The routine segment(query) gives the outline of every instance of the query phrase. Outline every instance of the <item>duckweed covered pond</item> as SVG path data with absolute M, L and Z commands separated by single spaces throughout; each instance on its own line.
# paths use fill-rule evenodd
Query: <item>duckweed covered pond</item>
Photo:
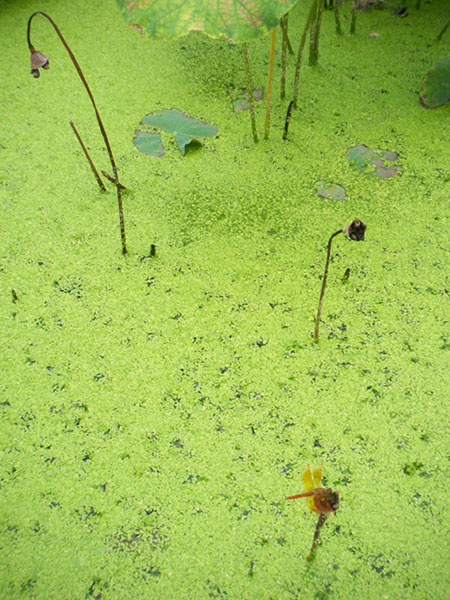
M 344 35 L 337 37 L 332 12 L 324 12 L 318 66 L 302 66 L 299 108 L 292 115 L 287 142 L 281 140 L 288 100 L 279 101 L 280 36 L 278 37 L 270 139 L 253 144 L 247 111 L 234 112 L 233 105 L 246 80 L 240 48 L 196 33 L 174 42 L 151 42 L 123 22 L 115 1 L 101 0 L 80 4 L 53 0 L 41 3 L 0 1 L 3 62 L 1 168 L 2 251 L 1 256 L 1 540 L 0 598 L 205 599 L 445 598 L 448 587 L 448 375 L 448 202 L 450 187 L 450 104 L 426 111 L 417 99 L 423 77 L 435 61 L 449 54 L 450 36 L 433 43 L 448 17 L 447 1 L 434 1 L 400 18 L 389 8 L 358 14 L 356 35 L 349 36 L 349 5 L 340 9 Z M 100 192 L 68 123 L 73 119 L 98 167 L 109 168 L 90 103 L 62 46 L 43 18 L 32 25 L 37 48 L 49 55 L 51 68 L 36 82 L 30 75 L 25 35 L 27 18 L 38 8 L 47 11 L 60 27 L 83 68 L 101 112 L 127 193 L 123 195 L 129 255 L 121 256 L 115 191 Z M 181 154 L 172 135 L 161 132 L 165 156 L 152 158 L 136 151 L 132 141 L 142 115 L 173 108 L 218 127 L 217 134 Z M 307 562 L 316 520 L 304 500 L 286 501 L 284 497 L 301 492 L 303 470 L 324 462 L 324 485 L 340 493 L 340 509 L 325 522 L 315 560 Z M 366 241 L 354 245 L 341 236 L 334 243 L 318 345 L 312 338 L 328 237 L 356 217 L 367 223 Z M 396 152 L 400 175 L 382 179 L 351 168 L 345 152 L 356 145 Z M 268 38 L 248 44 L 255 90 L 267 84 Z M 297 47 L 309 5 L 301 0 L 290 16 L 289 35 Z M 347 193 L 344 199 L 322 198 L 315 193 L 318 180 L 341 185 Z M 265 101 L 254 104 L 261 132 Z M 291 57 L 286 80 L 291 83 L 295 64 Z

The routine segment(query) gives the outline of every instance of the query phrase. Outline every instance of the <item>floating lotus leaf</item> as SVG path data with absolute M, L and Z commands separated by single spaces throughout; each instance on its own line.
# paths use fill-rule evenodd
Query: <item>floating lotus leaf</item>
M 285 14 L 296 4 L 298 0 L 141 0 L 117 0 L 124 19 L 127 23 L 138 26 L 153 39 L 176 39 L 187 34 L 191 31 L 201 31 L 214 38 L 224 38 L 236 42 L 244 42 L 263 37 L 279 24 L 280 18 Z
M 398 154 L 392 151 L 375 149 L 371 149 L 361 144 L 356 146 L 352 147 L 347 150 L 346 155 L 351 167 L 357 169 L 361 172 L 369 175 L 375 174 L 382 178 L 386 178 L 399 175 L 401 170 L 401 165 L 391 164 L 396 162 L 398 158 Z
M 446 57 L 435 62 L 430 71 L 426 75 L 421 87 L 419 98 L 421 103 L 425 108 L 432 109 L 440 106 L 450 100 L 450 57 Z
M 155 129 L 159 129 L 173 134 L 180 150 L 184 157 L 186 151 L 186 146 L 200 137 L 213 137 L 217 132 L 217 126 L 208 124 L 202 121 L 190 117 L 184 113 L 177 109 L 165 109 L 145 116 L 142 120 L 141 124 Z M 137 131 L 136 136 L 133 142 L 137 149 L 142 152 L 154 156 L 162 156 L 163 150 L 159 134 Z M 159 138 L 160 149 L 158 149 L 158 143 L 155 135 Z
M 245 89 L 241 89 L 241 93 L 237 99 L 233 101 L 234 112 L 238 112 L 249 109 L 250 106 L 249 101 L 249 97 L 248 93 Z M 256 101 L 261 101 L 263 97 L 263 92 L 262 88 L 257 88 L 252 91 L 253 99 Z
M 135 138 L 133 140 L 135 147 L 141 152 L 147 155 L 156 157 L 160 157 L 164 155 L 164 149 L 161 142 L 161 138 L 160 134 L 144 132 L 137 130 Z
M 325 182 L 326 181 L 318 181 L 316 184 L 316 190 L 318 195 L 327 199 L 340 200 L 344 199 L 346 197 L 346 193 L 345 188 L 338 184 Z

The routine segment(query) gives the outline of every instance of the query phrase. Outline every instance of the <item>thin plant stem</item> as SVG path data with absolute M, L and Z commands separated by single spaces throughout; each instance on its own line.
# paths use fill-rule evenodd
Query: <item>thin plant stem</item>
M 324 0 L 318 0 L 318 4 L 316 14 L 311 24 L 310 45 L 309 66 L 315 66 L 318 61 L 318 49 L 322 16 L 324 8 Z
M 437 41 L 441 41 L 444 34 L 449 27 L 450 25 L 450 19 L 445 25 L 441 32 L 440 33 L 437 37 Z
M 319 45 L 320 33 L 323 15 L 324 9 L 324 0 L 319 0 L 318 14 L 316 34 L 314 50 L 314 64 L 317 64 L 319 56 Z
M 419 10 L 421 6 L 421 0 L 417 0 L 416 7 L 417 10 Z
M 313 559 L 319 540 L 320 532 L 328 516 L 326 513 L 320 513 L 316 526 L 312 545 L 310 551 L 309 555 L 307 556 L 307 560 L 310 561 Z
M 334 12 L 336 28 L 336 33 L 339 35 L 343 35 L 343 31 L 342 31 L 339 13 L 339 6 L 337 2 L 334 5 Z
M 50 22 L 65 48 L 88 94 L 95 112 L 98 124 L 108 153 L 114 177 L 114 182 L 116 186 L 119 214 L 121 239 L 122 245 L 122 254 L 127 254 L 124 218 L 120 184 L 116 165 L 108 137 L 91 91 L 78 62 L 63 36 L 56 24 L 49 15 L 41 11 L 37 11 L 30 16 L 27 27 L 27 40 L 30 51 L 34 53 L 35 49 L 31 42 L 30 36 L 32 19 L 39 14 L 46 18 Z
M 93 162 L 85 145 L 82 140 L 82 139 L 73 122 L 70 120 L 70 124 L 78 140 L 88 162 L 100 188 L 104 191 L 106 191 L 106 188 Z
M 285 140 L 287 139 L 288 132 L 291 116 L 291 115 L 294 102 L 293 99 L 289 104 L 286 115 L 284 128 L 283 137 L 282 139 Z
M 281 74 L 280 97 L 282 100 L 285 99 L 286 93 L 286 75 L 287 41 L 287 36 L 288 22 L 289 12 L 281 18 L 280 23 L 282 34 L 282 43 L 281 66 Z
M 251 124 L 254 142 L 257 143 L 258 141 L 258 136 L 256 126 L 254 106 L 253 92 L 251 79 L 249 59 L 247 47 L 247 43 L 242 43 L 242 52 L 245 66 L 247 91 Z
M 103 173 L 104 177 L 108 179 L 111 183 L 116 184 L 115 179 L 108 173 L 104 170 L 102 170 L 102 175 Z M 128 189 L 123 185 L 120 183 L 119 182 L 120 189 L 124 191 Z
M 316 20 L 317 15 L 315 15 L 311 22 L 310 27 L 310 31 L 309 36 L 310 34 L 309 45 L 309 66 L 312 66 L 314 64 L 313 60 L 315 41 L 316 29 L 317 25 Z
M 287 48 L 290 55 L 293 56 L 295 54 L 289 38 L 288 29 L 286 29 L 286 30 Z
M 350 34 L 354 34 L 356 30 L 357 7 L 357 2 L 353 2 L 351 8 L 351 17 Z
M 281 27 L 283 28 L 283 19 L 285 19 L 285 25 L 286 23 L 285 29 L 285 33 L 287 50 L 292 57 L 294 55 L 294 51 L 291 44 L 288 33 L 288 27 L 289 13 L 286 13 L 280 20 Z
M 319 336 L 319 326 L 324 294 L 326 286 L 328 273 L 328 269 L 330 260 L 331 248 L 333 238 L 339 234 L 343 233 L 342 228 L 333 234 L 330 238 L 328 244 L 327 251 L 327 255 L 324 273 L 320 295 L 318 308 L 315 326 L 314 339 L 315 342 L 318 342 Z
M 269 135 L 270 121 L 270 115 L 272 95 L 273 68 L 274 62 L 275 45 L 276 35 L 276 28 L 272 28 L 271 37 L 269 59 L 269 65 L 267 85 L 267 90 L 266 113 L 265 118 L 264 139 L 268 139 Z
M 298 91 L 299 85 L 300 70 L 302 62 L 302 58 L 308 32 L 313 18 L 316 13 L 317 7 L 317 0 L 312 0 L 310 11 L 307 18 L 301 40 L 297 57 L 297 61 L 296 65 L 294 81 L 293 107 L 297 108 Z

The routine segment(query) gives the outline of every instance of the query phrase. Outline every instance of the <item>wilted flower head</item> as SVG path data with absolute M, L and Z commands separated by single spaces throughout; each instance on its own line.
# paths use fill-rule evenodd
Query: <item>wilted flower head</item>
M 35 50 L 34 47 L 30 47 L 31 55 L 31 73 L 35 78 L 39 78 L 40 74 L 39 70 L 41 67 L 45 69 L 49 68 L 49 58 L 40 52 Z
M 360 220 L 356 219 L 350 222 L 348 226 L 342 230 L 349 238 L 355 241 L 360 241 L 364 240 L 364 236 L 366 228 L 366 225 Z

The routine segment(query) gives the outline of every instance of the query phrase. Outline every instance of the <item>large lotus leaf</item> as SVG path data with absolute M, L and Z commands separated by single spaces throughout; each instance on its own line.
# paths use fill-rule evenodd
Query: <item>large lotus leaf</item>
M 142 120 L 142 125 L 162 130 L 174 135 L 179 148 L 184 156 L 186 152 L 186 146 L 200 137 L 213 137 L 217 132 L 217 126 L 208 124 L 202 121 L 190 117 L 177 109 L 165 109 L 161 111 L 157 111 L 153 114 L 146 115 Z M 139 151 L 143 151 L 138 146 L 134 140 L 134 142 Z M 147 134 L 148 137 L 153 134 Z
M 256 39 L 264 36 L 279 24 L 279 19 L 285 14 L 296 4 L 298 0 L 117 0 L 124 19 L 127 23 L 141 27 L 144 32 L 154 39 L 176 39 L 187 34 L 191 31 L 201 31 L 214 38 L 224 38 L 236 42 L 244 42 Z
M 397 153 L 392 151 L 375 149 L 371 149 L 361 144 L 356 146 L 352 147 L 347 150 L 346 155 L 351 167 L 358 169 L 360 172 L 371 175 L 375 174 L 382 178 L 386 178 L 395 176 L 399 174 L 401 169 L 399 165 L 391 164 L 396 162 L 398 158 Z
M 428 109 L 432 109 L 440 106 L 450 100 L 450 57 L 446 57 L 435 62 L 430 71 L 426 75 L 421 88 L 419 98 L 422 105 Z

